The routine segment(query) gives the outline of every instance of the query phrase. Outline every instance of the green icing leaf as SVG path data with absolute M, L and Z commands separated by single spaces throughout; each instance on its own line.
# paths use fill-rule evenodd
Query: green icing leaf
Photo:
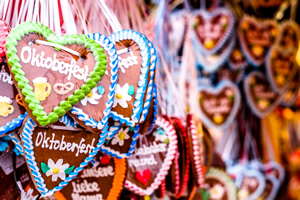
M 129 131 L 132 132 L 135 130 L 135 127 L 129 127 Z
M 128 90 L 128 94 L 131 95 L 135 94 L 134 93 L 134 86 L 132 85 L 130 85 Z
M 200 192 L 203 200 L 209 200 L 210 195 L 209 191 L 208 191 L 205 189 L 201 189 L 201 191 Z
M 41 170 L 44 172 L 42 173 L 46 173 L 49 169 L 50 171 L 50 167 L 46 164 L 42 162 L 41 163 Z
M 65 169 L 65 174 L 70 174 L 73 170 L 75 166 L 74 164 L 73 166 Z

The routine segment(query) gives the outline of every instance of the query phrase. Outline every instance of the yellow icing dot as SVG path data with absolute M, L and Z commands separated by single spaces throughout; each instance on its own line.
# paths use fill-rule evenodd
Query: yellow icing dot
M 117 95 L 116 93 L 116 98 L 121 99 L 122 99 L 122 94 L 118 93 Z
M 119 137 L 120 140 L 124 140 L 126 135 L 125 132 L 120 132 L 118 137 Z
M 259 57 L 260 56 L 264 53 L 264 51 L 263 47 L 262 47 L 258 45 L 254 45 L 252 48 L 252 52 L 256 55 L 255 56 Z
M 59 168 L 54 168 L 53 171 L 54 174 L 57 174 L 59 172 Z
M 280 75 L 278 75 L 276 79 L 277 83 L 281 85 L 284 84 L 285 79 L 284 76 Z
M 87 97 L 91 97 L 93 94 L 91 91 L 87 96 Z
M 215 123 L 219 124 L 223 122 L 223 117 L 220 115 L 214 115 L 213 119 Z
M 242 54 L 240 50 L 236 49 L 233 51 L 233 55 L 236 60 L 241 60 L 242 58 Z
M 210 39 L 206 39 L 204 43 L 204 46 L 208 49 L 210 49 L 214 47 L 214 41 Z

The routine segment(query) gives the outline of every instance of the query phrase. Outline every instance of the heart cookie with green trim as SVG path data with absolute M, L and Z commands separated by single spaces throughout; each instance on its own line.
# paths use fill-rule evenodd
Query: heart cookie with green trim
M 101 79 L 105 72 L 107 63 L 105 54 L 99 44 L 92 39 L 88 39 L 85 35 L 80 35 L 74 34 L 61 37 L 56 36 L 49 28 L 39 23 L 25 22 L 13 28 L 6 42 L 8 64 L 19 93 L 26 109 L 33 120 L 39 125 L 46 126 L 55 122 L 81 100 L 85 98 Z

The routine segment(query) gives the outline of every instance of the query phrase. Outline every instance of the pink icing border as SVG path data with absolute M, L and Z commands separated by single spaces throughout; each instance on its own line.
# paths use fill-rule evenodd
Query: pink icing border
M 180 187 L 180 175 L 179 164 L 178 160 L 180 156 L 179 152 L 178 151 L 178 147 L 175 154 L 174 165 L 175 163 L 175 181 L 176 179 L 175 184 L 175 194 L 178 194 Z
M 2 62 L 2 58 L 5 54 L 6 52 L 6 48 L 5 46 L 7 38 L 9 34 L 9 29 L 5 22 L 1 18 L 0 21 L 0 62 Z
M 150 195 L 158 188 L 167 175 L 168 173 L 173 160 L 174 159 L 177 147 L 177 136 L 174 128 L 172 124 L 161 117 L 158 117 L 155 124 L 160 127 L 167 132 L 167 133 L 169 137 L 169 148 L 168 148 L 166 157 L 159 172 L 151 185 L 145 190 L 141 188 L 127 180 L 126 179 L 125 184 L 124 186 L 128 189 L 138 194 L 143 196 Z
M 197 129 L 195 124 L 193 120 L 193 115 L 190 115 L 190 119 L 189 123 L 190 125 L 191 135 L 193 147 L 194 162 L 196 170 L 197 176 L 197 182 L 200 187 L 203 187 L 205 180 L 205 178 L 201 164 L 200 155 L 200 153 L 197 138 Z

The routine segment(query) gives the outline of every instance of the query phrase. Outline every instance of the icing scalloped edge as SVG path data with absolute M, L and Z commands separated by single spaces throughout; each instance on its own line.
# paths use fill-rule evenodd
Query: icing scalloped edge
M 200 156 L 200 152 L 197 140 L 197 129 L 193 119 L 193 115 L 190 115 L 190 118 L 188 124 L 190 125 L 190 129 L 191 137 L 193 145 L 192 150 L 193 148 L 194 162 L 195 168 L 197 175 L 197 182 L 199 186 L 200 187 L 202 188 L 204 184 L 205 178 L 201 164 Z
M 136 90 L 135 99 L 136 99 L 133 104 L 134 106 L 131 117 L 131 119 L 115 112 L 116 111 L 111 111 L 111 116 L 114 120 L 118 120 L 122 123 L 124 123 L 129 126 L 133 126 L 137 124 L 139 122 L 143 108 L 143 100 L 147 87 L 147 79 L 149 71 L 150 59 L 150 50 L 148 46 L 148 42 L 143 38 L 142 34 L 132 30 L 121 30 L 121 31 L 113 33 L 109 38 L 114 45 L 117 41 L 123 40 L 130 39 L 137 43 L 141 51 L 140 54 L 142 58 L 142 64 L 141 62 L 142 67 L 140 71 L 142 72 L 139 76 L 138 86 L 139 86 Z
M 23 121 L 27 115 L 27 112 L 24 113 L 26 114 L 20 115 L 16 118 L 11 121 L 12 122 L 7 122 L 5 126 L 0 127 L 0 136 L 4 135 L 4 134 L 14 130 L 22 125 Z
M 37 126 L 34 121 L 30 118 L 28 118 L 21 133 L 23 137 L 22 138 L 25 156 L 27 163 L 28 167 L 31 171 L 31 173 L 34 177 L 35 183 L 39 192 L 44 196 L 50 196 L 54 194 L 55 192 L 60 190 L 65 186 L 72 180 L 77 177 L 78 173 L 83 170 L 84 167 L 88 165 L 88 164 L 94 157 L 98 152 L 100 150 L 100 146 L 104 143 L 104 139 L 100 139 L 102 138 L 100 136 L 96 145 L 90 154 L 85 158 L 83 162 L 81 162 L 79 166 L 74 169 L 65 180 L 60 182 L 58 186 L 56 186 L 52 189 L 49 190 L 46 186 L 43 178 L 41 175 L 39 168 L 36 163 L 34 154 L 33 149 L 34 148 L 32 144 L 32 136 L 34 128 Z M 64 115 L 63 118 L 67 116 L 68 115 Z
M 56 36 L 52 31 L 52 30 L 45 26 L 40 23 L 32 22 L 23 22 L 22 24 L 18 25 L 12 30 L 7 39 L 6 45 L 7 53 L 7 61 L 10 66 L 10 71 L 14 74 L 14 78 L 17 82 L 19 88 L 24 96 L 25 100 L 28 104 L 28 107 L 33 108 L 31 111 L 36 120 L 40 125 L 45 126 L 55 122 L 68 111 L 76 104 L 86 96 L 96 84 L 96 83 L 100 81 L 106 70 L 106 56 L 98 43 L 91 39 L 88 39 L 85 35 L 81 35 L 73 34 L 69 36 L 65 35 L 61 37 Z M 33 32 L 41 34 L 48 41 L 52 41 L 58 44 L 62 45 L 69 44 L 70 38 L 75 43 L 79 44 L 83 44 L 85 48 L 89 48 L 93 54 L 95 59 L 95 66 L 91 72 L 90 71 L 89 77 L 86 82 L 82 85 L 80 89 L 74 91 L 73 95 L 68 96 L 67 100 L 61 101 L 58 106 L 54 108 L 52 112 L 47 115 L 40 103 L 34 96 L 33 89 L 29 84 L 29 80 L 25 77 L 25 73 L 22 69 L 22 67 L 19 62 L 20 60 L 16 53 L 17 51 L 16 46 L 18 43 L 17 38 L 21 38 L 25 35 Z
M 171 123 L 161 117 L 158 117 L 156 121 L 156 125 L 164 129 L 168 134 L 170 143 L 167 152 L 166 157 L 159 172 L 155 178 L 153 182 L 146 190 L 142 189 L 133 183 L 129 182 L 131 181 L 126 180 L 125 183 L 124 187 L 134 192 L 143 196 L 150 195 L 159 187 L 163 180 L 165 180 L 171 166 L 172 162 L 174 159 L 177 147 L 177 136 L 174 128 L 171 124 Z
M 16 149 L 20 152 L 21 155 L 24 155 L 24 152 L 23 147 L 20 141 L 20 138 L 15 134 L 17 133 L 10 133 L 9 136 L 14 144 L 15 144 Z
M 77 118 L 82 121 L 84 121 L 85 125 L 90 127 L 99 129 L 99 130 L 103 129 L 106 124 L 107 124 L 111 110 L 112 105 L 114 100 L 115 90 L 117 84 L 118 74 L 118 69 L 119 71 L 118 64 L 119 62 L 117 52 L 115 48 L 113 43 L 104 35 L 97 33 L 92 33 L 87 35 L 88 38 L 92 38 L 93 39 L 108 53 L 110 61 L 109 64 L 111 68 L 110 75 L 111 73 L 111 78 L 110 80 L 111 84 L 109 88 L 108 99 L 106 103 L 106 107 L 103 111 L 103 116 L 102 120 L 98 121 L 94 119 L 89 117 L 83 110 L 75 106 L 70 110 L 71 113 L 78 116 Z

